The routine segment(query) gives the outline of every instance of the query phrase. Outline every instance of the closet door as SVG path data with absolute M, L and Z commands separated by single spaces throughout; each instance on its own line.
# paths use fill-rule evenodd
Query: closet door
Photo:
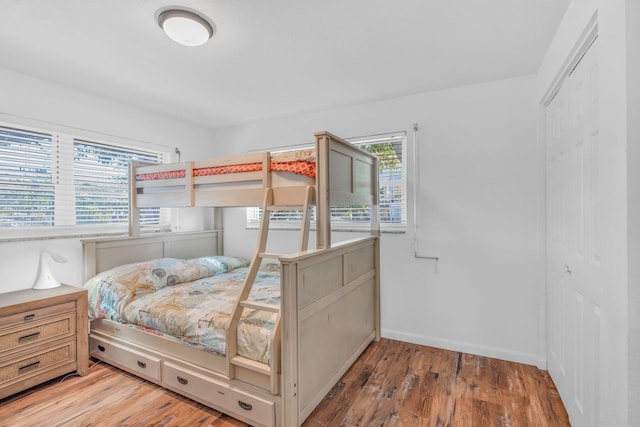
M 597 42 L 594 43 L 569 75 L 556 95 L 546 108 L 547 152 L 547 349 L 548 369 L 557 387 L 574 426 L 598 426 L 599 410 L 600 294 L 602 284 L 599 280 L 601 232 L 598 221 L 599 167 L 597 64 Z

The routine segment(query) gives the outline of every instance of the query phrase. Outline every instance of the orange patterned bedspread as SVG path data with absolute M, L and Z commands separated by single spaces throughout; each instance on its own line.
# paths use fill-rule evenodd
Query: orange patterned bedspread
M 193 169 L 193 176 L 208 176 L 237 173 L 262 171 L 262 162 L 245 164 L 200 168 Z M 315 180 L 316 176 L 316 166 L 315 162 L 301 160 L 288 162 L 271 162 L 271 171 L 278 171 L 289 172 L 309 177 Z M 136 181 L 142 181 L 185 178 L 185 170 L 176 170 L 163 172 L 143 174 L 136 174 Z

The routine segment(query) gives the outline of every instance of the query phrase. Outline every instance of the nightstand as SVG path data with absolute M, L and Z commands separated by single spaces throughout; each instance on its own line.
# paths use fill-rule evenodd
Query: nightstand
M 80 375 L 86 375 L 88 370 L 88 324 L 87 291 L 81 288 L 63 285 L 57 288 L 42 290 L 29 289 L 0 294 L 0 399 L 65 374 L 75 371 Z

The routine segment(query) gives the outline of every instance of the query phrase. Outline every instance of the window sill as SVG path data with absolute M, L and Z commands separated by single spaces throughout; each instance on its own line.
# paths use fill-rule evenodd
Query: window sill
M 0 229 L 0 243 L 42 240 L 67 239 L 71 238 L 75 239 L 114 236 L 121 236 L 129 234 L 127 226 L 61 226 L 59 227 L 50 227 L 38 229 L 34 228 L 17 230 L 13 229 L 7 230 Z M 158 232 L 167 232 L 171 230 L 167 228 L 152 228 L 142 231 L 143 234 Z
M 386 234 L 403 234 L 407 232 L 406 224 L 401 226 L 388 226 L 380 229 L 380 232 Z M 369 227 L 351 227 L 349 228 L 333 227 L 331 231 L 334 232 L 354 232 L 365 233 L 371 231 Z M 298 225 L 275 224 L 271 223 L 269 229 L 272 231 L 278 230 L 295 231 L 300 231 L 300 226 Z M 250 230 L 259 230 L 259 224 L 247 224 L 245 229 Z M 315 231 L 316 229 L 315 225 L 311 225 L 310 231 Z

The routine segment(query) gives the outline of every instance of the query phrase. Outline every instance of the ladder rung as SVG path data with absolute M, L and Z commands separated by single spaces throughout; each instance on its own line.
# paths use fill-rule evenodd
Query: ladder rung
M 231 358 L 230 362 L 234 365 L 246 368 L 251 370 L 257 372 L 267 375 L 269 375 L 271 371 L 270 366 L 241 356 L 235 356 Z
M 264 252 L 258 254 L 258 257 L 262 258 L 273 259 L 277 259 L 284 255 L 283 254 L 275 253 L 270 253 Z
M 280 311 L 279 306 L 270 305 L 258 302 L 243 300 L 244 301 L 240 301 L 240 305 L 243 307 L 264 311 L 275 313 L 279 313 Z

